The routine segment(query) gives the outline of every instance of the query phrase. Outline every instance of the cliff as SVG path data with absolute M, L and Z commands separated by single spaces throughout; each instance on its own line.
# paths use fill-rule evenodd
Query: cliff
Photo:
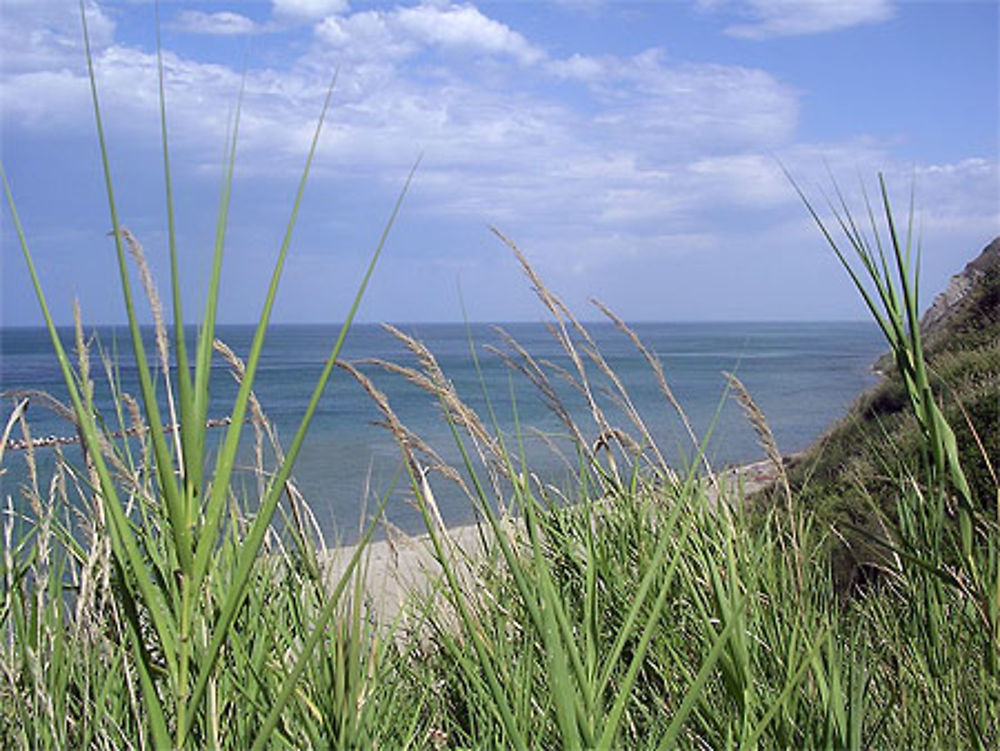
M 931 305 L 921 317 L 920 324 L 922 335 L 928 339 L 933 339 L 947 334 L 950 320 L 964 315 L 968 307 L 975 304 L 981 298 L 981 294 L 989 284 L 990 275 L 995 274 L 1000 266 L 1000 236 L 983 249 L 980 255 L 966 265 L 963 271 L 952 277 L 946 289 L 937 296 Z M 997 300 L 992 299 L 992 312 L 996 314 Z
M 884 534 L 884 519 L 893 520 L 902 475 L 921 478 L 919 429 L 911 413 L 908 396 L 887 355 L 875 366 L 887 375 L 876 387 L 860 396 L 842 419 L 830 428 L 792 467 L 790 474 L 798 498 L 816 511 L 819 519 L 836 527 L 843 538 L 838 575 L 849 583 L 866 564 L 878 557 L 863 536 L 844 531 L 856 527 L 877 535 Z M 995 509 L 1000 471 L 1000 236 L 955 275 L 922 316 L 920 324 L 926 359 L 936 397 L 956 435 L 963 467 L 979 505 Z
M 935 352 L 956 347 L 978 346 L 991 336 L 1000 335 L 1000 237 L 997 237 L 958 273 L 951 277 L 947 287 L 937 295 L 920 319 L 920 329 L 925 350 L 931 357 Z M 872 367 L 881 374 L 889 373 L 894 366 L 887 352 Z

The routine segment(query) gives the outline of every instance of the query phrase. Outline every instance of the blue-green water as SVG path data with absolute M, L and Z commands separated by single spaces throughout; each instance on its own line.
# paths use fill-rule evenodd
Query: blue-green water
M 884 347 L 876 329 L 867 323 L 642 323 L 633 329 L 662 361 L 670 386 L 701 437 L 711 424 L 726 390 L 723 370 L 737 373 L 763 410 L 781 449 L 787 453 L 802 449 L 839 417 L 856 395 L 876 381 L 869 368 Z M 400 465 L 400 453 L 384 429 L 373 424 L 380 416 L 360 387 L 338 369 L 327 389 L 294 473 L 297 481 L 327 531 L 349 537 L 357 522 L 366 488 L 384 492 Z M 513 433 L 515 411 L 522 427 L 560 433 L 561 427 L 536 390 L 488 351 L 488 344 L 506 349 L 499 335 L 489 325 L 423 324 L 400 327 L 426 344 L 463 397 L 477 411 L 484 407 L 483 384 L 504 431 Z M 256 383 L 258 397 L 285 443 L 290 439 L 338 332 L 335 326 L 276 325 L 269 333 Z M 588 326 L 602 353 L 624 383 L 668 461 L 680 463 L 691 447 L 647 365 L 631 343 L 608 323 Z M 66 393 L 48 337 L 42 329 L 0 328 L 0 390 L 27 388 L 48 391 L 64 402 Z M 451 460 L 458 458 L 449 430 L 431 397 L 400 377 L 370 366 L 363 366 L 405 424 Z M 722 403 L 707 454 L 715 465 L 742 463 L 762 456 L 753 432 L 732 399 Z M 358 360 L 375 357 L 415 364 L 402 344 L 375 325 L 357 325 L 350 331 L 343 359 Z M 569 368 L 571 362 L 543 324 L 512 324 L 504 327 L 538 360 Z M 139 393 L 125 329 L 102 328 L 96 332 L 106 352 L 118 351 L 117 363 L 124 391 Z M 211 417 L 225 417 L 236 388 L 225 364 L 218 358 L 213 372 Z M 28 412 L 34 436 L 72 435 L 72 427 L 35 402 Z M 589 439 L 597 436 L 582 399 L 551 370 L 550 377 Z M 23 452 L 7 451 L 0 492 L 17 497 L 24 478 Z M 542 473 L 558 483 L 562 464 L 526 431 L 528 456 Z M 437 481 L 443 513 L 450 524 L 472 519 L 468 504 Z M 223 325 L 217 334 L 244 358 L 248 352 L 252 327 Z M 412 531 L 420 526 L 416 514 L 403 500 L 393 500 L 387 512 L 393 523 Z M 95 361 L 97 400 L 107 408 L 109 389 Z M 470 336 L 482 367 L 482 384 L 470 353 Z M 595 389 L 607 383 L 591 365 L 590 372 Z M 14 402 L 8 398 L 3 401 L 4 425 Z

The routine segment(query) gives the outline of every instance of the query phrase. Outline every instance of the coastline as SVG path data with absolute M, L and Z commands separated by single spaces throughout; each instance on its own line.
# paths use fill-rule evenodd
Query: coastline
M 371 605 L 377 619 L 385 623 L 397 616 L 411 593 L 419 591 L 434 583 L 442 570 L 432 550 L 429 533 L 419 535 L 409 536 L 399 533 L 369 543 L 361 562 L 365 597 Z M 710 500 L 715 501 L 720 491 L 726 495 L 742 491 L 744 495 L 750 495 L 771 485 L 777 478 L 777 471 L 770 459 L 764 459 L 717 472 L 719 491 L 708 489 Z M 453 553 L 474 560 L 482 553 L 484 535 L 491 534 L 487 526 L 479 523 L 449 527 L 446 532 Z M 325 582 L 332 588 L 341 576 L 357 548 L 357 544 L 331 548 L 320 554 Z M 784 459 L 794 459 L 795 455 Z

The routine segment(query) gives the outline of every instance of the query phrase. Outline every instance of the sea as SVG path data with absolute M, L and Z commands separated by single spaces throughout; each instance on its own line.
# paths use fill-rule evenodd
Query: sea
M 659 359 L 671 391 L 687 415 L 713 468 L 737 465 L 764 457 L 758 438 L 727 387 L 725 373 L 734 373 L 743 383 L 766 418 L 782 453 L 804 450 L 845 411 L 858 394 L 878 382 L 871 366 L 886 348 L 876 327 L 864 322 L 642 323 L 631 325 L 646 347 Z M 585 400 L 565 376 L 575 365 L 547 325 L 539 323 L 485 324 L 421 323 L 397 326 L 427 347 L 464 401 L 501 434 L 513 453 L 524 456 L 530 469 L 554 487 L 567 487 L 575 460 L 563 426 L 540 391 L 496 351 L 518 358 L 504 336 L 515 338 L 539 366 L 589 442 L 599 437 Z M 422 519 L 407 498 L 400 451 L 370 397 L 344 370 L 336 369 L 323 395 L 294 470 L 294 478 L 329 540 L 351 542 L 359 525 L 387 494 L 386 519 L 409 533 L 420 531 Z M 256 397 L 287 448 L 339 332 L 339 326 L 277 324 L 269 330 L 255 384 Z M 450 463 L 460 464 L 462 455 L 435 398 L 400 375 L 368 361 L 378 359 L 416 367 L 415 357 L 400 340 L 376 324 L 356 324 L 349 330 L 341 358 L 355 362 L 383 394 L 401 421 Z M 627 391 L 667 462 L 680 469 L 692 461 L 694 446 L 640 351 L 610 323 L 585 324 L 602 355 Z M 44 391 L 64 404 L 69 400 L 47 332 L 41 328 L 0 327 L 0 389 L 3 393 L 1 427 L 6 424 L 20 390 Z M 88 328 L 96 403 L 110 426 L 116 425 L 111 386 L 138 397 L 137 375 L 125 327 Z M 590 384 L 614 426 L 630 429 L 616 405 L 613 382 L 584 354 L 585 341 L 574 335 Z M 469 523 L 476 514 L 469 501 L 439 474 L 428 476 L 447 524 Z M 24 509 L 25 451 L 8 448 L 3 457 L 0 498 Z M 33 438 L 73 436 L 73 427 L 36 396 L 31 396 L 27 414 Z M 216 355 L 212 368 L 210 418 L 225 418 L 237 390 L 228 365 Z M 252 326 L 223 325 L 216 334 L 241 357 L 247 357 L 253 333 Z M 54 449 L 37 450 L 42 485 L 53 470 Z M 235 490 L 252 497 L 256 486 L 253 474 L 246 470 L 236 477 Z M 247 426 L 239 459 L 242 468 L 251 465 L 252 430 Z M 61 449 L 71 462 L 80 462 L 79 448 L 68 444 Z M 64 345 L 72 348 L 72 330 L 59 329 Z M 217 441 L 225 430 L 215 427 L 208 432 Z M 152 350 L 152 331 L 143 332 Z M 22 438 L 16 426 L 10 438 Z

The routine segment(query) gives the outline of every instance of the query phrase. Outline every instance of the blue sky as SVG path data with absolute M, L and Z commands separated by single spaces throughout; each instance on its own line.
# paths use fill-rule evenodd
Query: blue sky
M 246 61 L 246 85 L 225 264 L 221 319 L 238 323 L 256 318 L 325 89 L 335 69 L 340 73 L 276 308 L 278 321 L 340 321 L 408 170 L 420 154 L 424 156 L 361 311 L 364 320 L 425 321 L 461 319 L 463 305 L 472 320 L 537 320 L 544 316 L 509 252 L 487 229 L 494 224 L 526 251 L 548 284 L 584 317 L 596 317 L 586 300 L 597 297 L 631 320 L 812 320 L 860 318 L 865 312 L 778 166 L 779 159 L 819 201 L 830 170 L 854 202 L 860 181 L 884 171 L 902 214 L 914 182 L 922 237 L 924 303 L 1000 230 L 998 151 L 998 7 L 996 2 L 895 2 L 891 0 L 677 0 L 673 2 L 349 2 L 345 0 L 275 0 L 271 2 L 163 2 L 160 10 L 178 223 L 188 317 L 198 312 L 213 236 L 226 130 Z M 76 1 L 1 0 L 2 160 L 56 317 L 68 322 L 74 296 L 91 323 L 122 320 Z M 140 239 L 166 292 L 166 231 L 156 82 L 154 6 L 147 2 L 90 2 L 86 4 L 122 222 Z M 6 326 L 41 322 L 5 207 L 2 232 L 2 321 Z

